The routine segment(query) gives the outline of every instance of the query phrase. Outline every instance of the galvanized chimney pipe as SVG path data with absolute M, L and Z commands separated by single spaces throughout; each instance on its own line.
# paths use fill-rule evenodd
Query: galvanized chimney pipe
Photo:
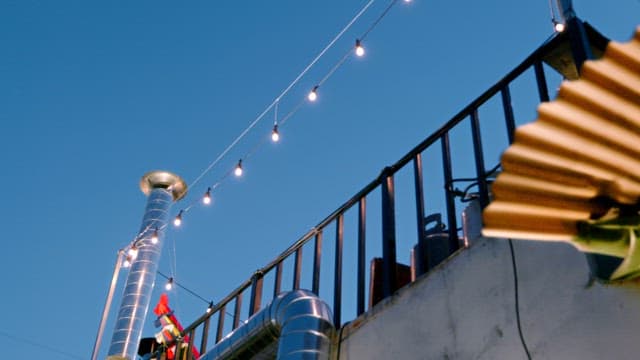
M 137 351 L 150 301 L 161 253 L 164 237 L 164 229 L 167 223 L 172 203 L 183 197 L 188 189 L 181 177 L 165 171 L 154 171 L 144 175 L 140 184 L 141 189 L 148 197 L 147 204 L 136 246 L 138 250 L 138 256 L 132 262 L 126 282 L 107 358 L 109 360 L 136 360 Z M 154 245 L 152 237 L 157 230 L 158 240 Z
M 328 305 L 311 292 L 306 290 L 294 290 L 277 296 L 271 304 L 254 315 L 244 324 L 236 329 L 217 344 L 209 351 L 200 357 L 198 360 L 251 359 L 273 358 L 277 351 L 276 359 L 297 360 L 329 360 L 331 345 L 335 330 L 332 320 L 333 316 Z
M 575 9 L 574 11 L 572 0 L 557 0 L 557 4 L 560 15 L 561 19 L 562 17 L 563 22 L 568 22 L 566 21 L 570 20 L 576 16 Z

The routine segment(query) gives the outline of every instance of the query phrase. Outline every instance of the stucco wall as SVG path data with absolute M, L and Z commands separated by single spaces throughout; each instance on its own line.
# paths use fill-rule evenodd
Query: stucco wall
M 469 248 L 462 250 L 459 254 L 344 327 L 335 353 L 340 360 L 355 359 L 526 359 L 517 328 L 514 291 L 514 281 L 508 240 L 480 239 Z M 523 334 L 533 359 L 640 359 L 640 281 L 608 285 L 590 281 L 588 266 L 584 255 L 569 245 L 528 241 L 514 241 L 519 283 L 520 314 Z

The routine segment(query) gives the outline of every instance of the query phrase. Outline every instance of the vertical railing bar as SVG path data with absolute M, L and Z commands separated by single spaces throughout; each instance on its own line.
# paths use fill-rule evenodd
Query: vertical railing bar
M 445 186 L 445 196 L 446 204 L 449 239 L 449 249 L 450 253 L 455 252 L 459 247 L 457 232 L 457 224 L 456 217 L 455 200 L 452 191 L 453 186 L 452 181 L 453 179 L 449 136 L 448 132 L 442 135 L 441 140 L 442 149 L 443 171 Z
M 390 168 L 385 168 L 382 173 L 381 189 L 382 199 L 381 203 L 382 211 L 382 242 L 383 262 L 382 266 L 383 278 L 383 299 L 388 297 L 394 293 L 397 288 L 396 263 L 395 205 L 393 173 Z
M 239 293 L 236 297 L 234 312 L 233 321 L 233 329 L 235 330 L 239 325 L 241 313 L 242 301 L 242 293 Z
M 313 271 L 312 288 L 312 292 L 319 296 L 320 276 L 320 272 L 322 249 L 322 231 L 319 231 L 315 236 L 314 256 Z
M 544 71 L 543 65 L 541 60 L 537 60 L 534 64 L 534 67 L 539 96 L 540 102 L 548 102 L 549 98 L 548 87 Z
M 335 250 L 334 284 L 334 302 L 333 306 L 334 320 L 334 325 L 339 329 L 341 325 L 341 314 L 342 292 L 342 264 L 343 232 L 343 220 L 344 222 L 343 214 L 340 214 L 337 219 L 336 229 Z
M 187 359 L 189 360 L 193 360 L 193 347 L 195 336 L 195 331 L 196 329 L 195 328 L 191 330 L 189 334 L 189 341 L 187 347 Z
M 475 160 L 475 164 L 478 184 L 479 192 L 479 200 L 480 204 L 483 209 L 488 205 L 489 200 L 488 193 L 488 189 L 486 177 L 486 170 L 484 160 L 480 126 L 479 121 L 478 110 L 474 109 L 471 113 L 470 117 Z
M 505 120 L 506 125 L 509 144 L 512 144 L 514 140 L 516 124 L 515 126 L 515 119 L 512 104 L 511 96 L 510 92 L 509 85 L 505 85 L 505 86 L 501 91 L 501 95 Z
M 366 255 L 366 196 L 359 199 L 358 224 L 358 247 L 357 249 L 358 255 L 357 283 L 357 316 L 361 315 L 365 310 L 365 287 Z
M 203 325 L 201 343 L 200 341 L 200 351 L 201 353 L 205 353 L 207 349 L 208 336 L 211 316 L 210 318 L 210 316 L 205 319 L 205 320 Z
M 175 348 L 174 355 L 174 359 L 181 359 L 182 355 L 182 345 L 184 341 L 184 339 L 182 338 L 180 338 L 175 341 Z
M 224 305 L 219 309 L 218 316 L 218 320 L 216 332 L 215 343 L 217 344 L 222 338 L 224 330 L 224 325 L 226 314 L 226 305 Z
M 425 211 L 423 183 L 423 175 L 421 153 L 417 153 L 413 159 L 414 167 L 415 198 L 416 202 L 417 234 L 417 256 L 422 257 L 423 255 L 432 252 L 429 248 L 429 243 L 425 241 Z M 422 261 L 417 261 L 415 270 L 416 274 L 421 274 L 426 272 L 426 270 L 430 268 L 431 264 L 428 263 L 428 256 L 423 258 L 427 260 L 427 264 Z
M 282 276 L 283 262 L 281 261 L 277 264 L 276 268 L 273 293 L 273 298 L 277 297 L 277 296 L 281 291 Z
M 258 311 L 260 310 L 262 297 L 263 279 L 263 274 L 258 271 L 253 275 L 252 280 L 251 293 L 249 311 L 249 318 Z
M 294 273 L 293 282 L 292 286 L 294 290 L 296 290 L 300 288 L 301 267 L 302 267 L 302 247 L 300 247 L 296 250 L 295 254 L 294 265 Z

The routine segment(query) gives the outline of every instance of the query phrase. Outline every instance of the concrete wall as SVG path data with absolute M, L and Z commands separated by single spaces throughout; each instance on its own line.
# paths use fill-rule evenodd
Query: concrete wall
M 517 330 L 513 273 L 508 240 L 481 239 L 459 254 L 344 327 L 335 353 L 340 360 L 358 359 L 527 359 Z M 608 285 L 591 281 L 585 256 L 569 245 L 528 241 L 514 241 L 519 284 L 520 314 L 523 334 L 533 359 L 640 359 L 640 281 L 634 281 Z

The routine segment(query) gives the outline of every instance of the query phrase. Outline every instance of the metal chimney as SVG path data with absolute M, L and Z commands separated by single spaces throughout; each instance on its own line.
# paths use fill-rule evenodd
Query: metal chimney
M 140 188 L 148 197 L 147 205 L 136 245 L 138 252 L 136 259 L 132 261 L 126 283 L 111 342 L 108 353 L 107 360 L 135 360 L 139 343 L 150 301 L 162 248 L 164 236 L 164 228 L 166 227 L 172 203 L 182 198 L 188 190 L 184 181 L 178 176 L 165 171 L 153 171 L 144 175 L 140 183 Z M 152 237 L 157 230 L 158 241 L 154 243 Z

